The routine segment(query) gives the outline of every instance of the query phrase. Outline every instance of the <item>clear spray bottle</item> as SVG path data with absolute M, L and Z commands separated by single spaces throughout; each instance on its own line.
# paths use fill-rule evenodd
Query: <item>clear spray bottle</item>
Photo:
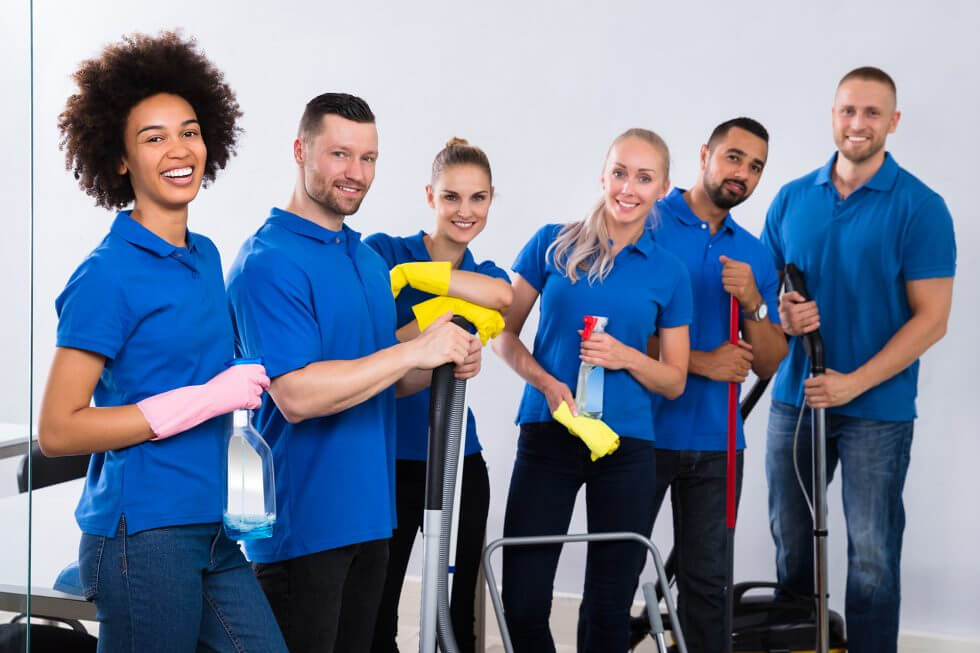
M 601 419 L 603 411 L 604 377 L 604 368 L 587 363 L 583 361 L 580 365 L 575 396 L 577 409 L 580 416 Z M 608 322 L 608 317 L 586 315 L 584 319 L 583 340 L 587 340 L 593 333 L 604 333 Z
M 229 538 L 237 541 L 261 539 L 271 536 L 276 519 L 276 506 L 273 456 L 271 449 L 251 423 L 251 410 L 239 409 L 232 413 L 230 430 L 227 438 L 225 466 L 226 470 L 225 498 L 223 516 L 224 530 Z M 235 359 L 229 365 L 262 363 L 262 359 Z

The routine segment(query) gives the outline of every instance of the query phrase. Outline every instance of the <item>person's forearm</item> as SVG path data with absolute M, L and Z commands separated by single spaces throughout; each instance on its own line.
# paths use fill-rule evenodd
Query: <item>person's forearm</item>
M 506 363 L 525 381 L 540 391 L 543 391 L 544 383 L 553 377 L 540 364 L 534 357 L 517 335 L 505 330 L 492 341 L 492 347 L 499 357 Z
M 947 323 L 945 316 L 931 316 L 924 314 L 916 314 L 898 330 L 879 352 L 851 374 L 858 381 L 861 393 L 879 385 L 907 368 L 933 345 L 945 335 Z
M 365 401 L 391 386 L 415 367 L 409 354 L 410 343 L 400 343 L 359 359 L 314 362 L 301 369 L 283 375 L 273 380 L 269 392 L 287 421 L 294 423 L 313 418 L 335 414 Z
M 752 345 L 753 358 L 752 363 L 752 371 L 760 378 L 766 379 L 772 377 L 778 369 L 779 365 L 788 352 L 788 344 L 782 327 L 766 319 L 758 322 L 746 319 L 742 324 L 742 335 L 744 340 Z
M 460 270 L 453 270 L 450 277 L 449 296 L 465 300 L 478 305 L 504 312 L 509 308 L 513 299 L 513 291 L 509 283 L 503 280 L 479 273 Z
M 396 397 L 402 397 L 414 394 L 431 385 L 432 374 L 433 370 L 415 368 L 409 371 L 395 383 Z
M 42 408 L 38 429 L 39 443 L 44 454 L 50 457 L 96 453 L 132 446 L 149 440 L 154 434 L 139 408 L 134 405 L 103 407 L 84 407 L 59 417 L 52 416 Z
M 696 350 L 691 349 L 690 353 L 688 373 L 710 378 L 709 371 L 712 365 L 710 356 L 711 352 Z
M 642 385 L 651 392 L 662 395 L 670 399 L 676 398 L 682 394 L 685 387 L 688 368 L 673 365 L 652 358 L 645 353 L 629 347 L 625 369 Z

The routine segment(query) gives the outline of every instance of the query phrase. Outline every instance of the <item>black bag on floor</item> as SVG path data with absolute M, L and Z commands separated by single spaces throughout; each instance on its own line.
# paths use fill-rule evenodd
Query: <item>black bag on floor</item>
M 65 624 L 71 628 L 48 624 L 32 623 L 30 627 L 30 653 L 95 653 L 97 649 L 97 638 L 89 634 L 77 620 L 55 620 Z M 20 621 L 26 618 L 22 614 L 17 616 L 9 623 L 0 625 L 0 653 L 24 653 L 27 649 L 27 624 Z

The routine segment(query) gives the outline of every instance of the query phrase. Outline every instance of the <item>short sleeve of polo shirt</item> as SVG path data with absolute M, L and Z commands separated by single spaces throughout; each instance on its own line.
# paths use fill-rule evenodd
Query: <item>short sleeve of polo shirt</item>
M 770 252 L 776 270 L 782 270 L 785 266 L 785 262 L 782 243 L 780 234 L 785 207 L 785 186 L 777 194 L 767 212 L 762 234 L 760 240 Z
M 248 256 L 243 264 L 241 273 L 228 290 L 235 319 L 241 355 L 248 357 L 263 357 L 268 377 L 274 378 L 295 370 L 321 359 L 321 338 L 312 300 L 313 296 L 309 278 L 297 265 L 272 251 Z
M 663 268 L 668 269 L 668 260 L 670 270 L 674 277 L 673 290 L 669 302 L 662 306 L 657 317 L 657 328 L 669 328 L 687 325 L 691 324 L 693 316 L 693 295 L 690 277 L 685 265 L 674 256 L 663 250 L 665 262 Z
M 504 280 L 510 284 L 510 278 L 507 272 L 498 266 L 493 262 L 488 260 L 482 262 L 476 266 L 476 272 L 495 278 Z
M 545 283 L 547 263 L 545 255 L 549 246 L 554 240 L 562 225 L 550 224 L 539 229 L 526 245 L 522 249 L 517 256 L 512 269 L 528 282 L 537 292 L 541 292 Z
M 943 199 L 937 194 L 930 194 L 912 214 L 903 237 L 902 256 L 903 275 L 906 280 L 916 280 L 941 277 L 951 277 L 955 274 L 956 248 L 952 217 Z
M 57 331 L 57 346 L 74 348 L 97 353 L 109 359 L 115 358 L 129 336 L 133 327 L 122 291 L 109 270 L 109 264 L 99 258 L 97 251 L 83 262 L 72 276 L 63 291 L 56 300 L 56 309 L 59 319 Z

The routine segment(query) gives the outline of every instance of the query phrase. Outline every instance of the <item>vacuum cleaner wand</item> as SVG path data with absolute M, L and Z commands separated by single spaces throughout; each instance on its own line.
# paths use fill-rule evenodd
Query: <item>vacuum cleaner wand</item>
M 813 467 L 812 480 L 813 490 L 814 552 L 814 569 L 816 612 L 816 653 L 826 653 L 829 649 L 829 598 L 827 550 L 827 502 L 826 498 L 827 482 L 826 457 L 826 408 L 813 409 L 812 429 Z M 802 336 L 804 350 L 810 361 L 810 376 L 814 377 L 825 373 L 823 341 L 818 329 Z M 804 282 L 802 273 L 793 263 L 786 265 L 784 281 L 786 290 L 799 292 L 807 302 L 811 299 Z
M 803 344 L 804 350 L 811 362 L 811 375 L 823 374 L 825 370 L 823 341 L 818 329 L 803 336 Z M 786 265 L 784 281 L 785 289 L 789 292 L 797 292 L 808 301 L 811 299 L 804 282 L 802 273 L 793 263 Z
M 420 637 L 420 653 L 435 653 L 437 640 L 441 650 L 447 653 L 457 653 L 459 649 L 451 625 L 448 582 L 451 523 L 457 471 L 465 421 L 465 381 L 454 378 L 454 363 L 447 363 L 433 370 L 430 388 L 430 405 L 425 497 L 423 524 L 423 562 Z M 468 331 L 472 330 L 472 323 L 460 316 L 454 316 L 453 323 Z

